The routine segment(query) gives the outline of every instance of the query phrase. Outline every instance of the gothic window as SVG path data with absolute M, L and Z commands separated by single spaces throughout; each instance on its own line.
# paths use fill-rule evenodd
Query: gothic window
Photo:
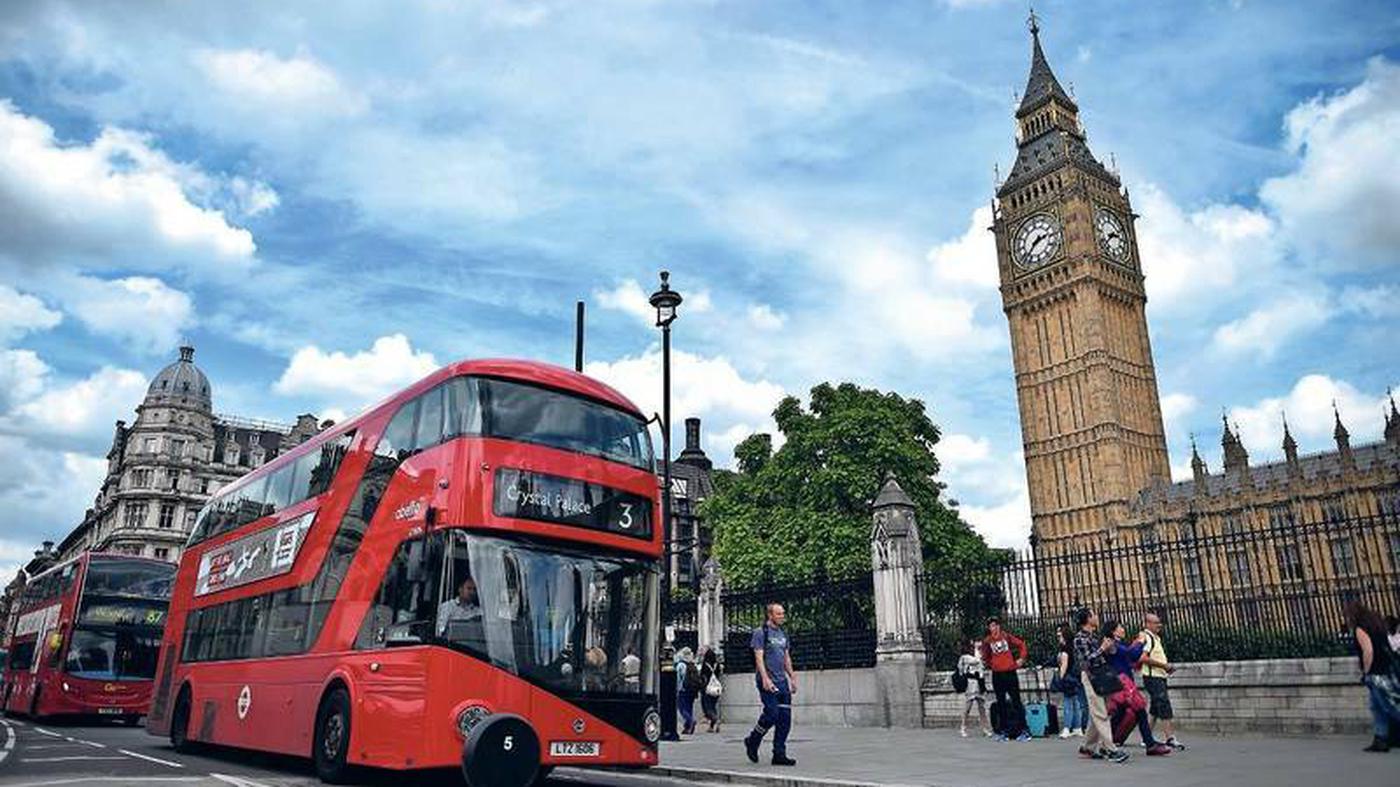
M 1301 581 L 1303 577 L 1302 565 L 1297 545 L 1292 543 L 1279 544 L 1276 549 L 1279 574 L 1280 581 Z
M 1182 541 L 1189 541 L 1194 540 L 1197 536 L 1197 528 L 1196 523 L 1194 519 L 1181 523 L 1178 529 L 1178 538 Z
M 1161 566 L 1157 561 L 1144 564 L 1147 590 L 1150 594 L 1156 596 L 1163 593 L 1163 586 Z
M 1380 494 L 1378 498 L 1378 508 L 1380 513 L 1383 518 L 1391 521 L 1400 520 L 1400 492 L 1391 491 Z
M 164 503 L 160 506 L 158 523 L 160 528 L 167 529 L 173 527 L 175 508 L 174 504 L 168 503 Z
M 1188 555 L 1183 558 L 1183 572 L 1186 589 L 1190 591 L 1197 592 L 1204 590 L 1203 572 L 1200 557 L 1196 555 Z
M 1332 540 L 1331 545 L 1332 560 L 1334 573 L 1339 576 L 1350 576 L 1356 573 L 1356 561 L 1353 541 L 1350 536 L 1344 536 Z
M 1346 520 L 1345 506 L 1341 498 L 1337 497 L 1323 501 L 1323 510 L 1324 520 L 1330 524 L 1338 524 Z
M 143 502 L 128 503 L 124 522 L 126 527 L 134 528 L 143 526 L 147 513 L 147 504 Z
M 1393 569 L 1400 571 L 1400 533 L 1394 532 L 1388 533 L 1388 541 L 1391 561 Z
M 1293 526 L 1295 520 L 1291 508 L 1286 505 L 1273 507 L 1269 511 L 1269 524 L 1271 528 L 1278 529 L 1289 528 Z
M 1237 587 L 1247 586 L 1251 583 L 1248 557 L 1242 549 L 1231 550 L 1228 556 L 1228 565 L 1232 586 Z

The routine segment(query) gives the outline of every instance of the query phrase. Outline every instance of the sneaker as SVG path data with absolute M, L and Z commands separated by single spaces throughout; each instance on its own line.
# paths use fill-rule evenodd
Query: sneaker
M 960 729 L 960 736 L 964 738 L 968 737 L 968 733 L 966 729 L 964 729 L 966 728 Z
M 1008 740 L 1006 735 L 998 732 L 993 735 L 994 740 L 1000 742 Z
M 1177 751 L 1184 751 L 1187 747 L 1174 736 L 1167 738 L 1166 745 Z
M 1067 727 L 1062 729 L 1059 735 L 1060 739 L 1067 739 L 1073 735 L 1073 730 Z
M 1092 750 L 1083 746 L 1079 746 L 1078 753 L 1079 757 L 1086 759 L 1102 759 L 1102 754 L 1098 751 Z
M 1105 749 L 1099 751 L 1099 757 L 1114 763 L 1119 764 L 1127 762 L 1130 759 L 1128 753 L 1120 749 L 1109 750 Z
M 1166 756 L 1172 754 L 1175 750 L 1171 747 L 1162 743 L 1157 743 L 1152 746 L 1147 748 L 1146 753 L 1149 756 Z
M 1017 736 L 1016 741 L 1021 742 L 1027 742 L 1032 740 L 1032 736 L 1027 732 L 1023 731 Z
M 990 738 L 994 736 L 994 732 L 990 729 L 982 729 L 982 733 L 984 737 Z
M 752 734 L 744 739 L 744 744 L 747 757 L 751 763 L 758 763 L 759 759 L 759 740 L 754 738 Z
M 779 766 L 795 766 L 797 761 L 784 755 L 775 754 L 771 761 L 772 765 Z
M 1086 729 L 1081 727 L 1077 729 L 1075 733 L 1077 737 L 1083 738 L 1086 737 Z

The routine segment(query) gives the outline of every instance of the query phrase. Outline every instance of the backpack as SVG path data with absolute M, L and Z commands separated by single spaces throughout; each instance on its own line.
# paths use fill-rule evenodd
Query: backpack
M 966 673 L 960 670 L 956 670 L 951 677 L 952 686 L 955 692 L 961 694 L 967 691 L 969 683 L 969 679 Z
M 687 693 L 696 694 L 700 693 L 704 687 L 704 683 L 700 674 L 700 669 L 692 663 L 684 663 L 684 674 L 682 680 L 682 687 Z

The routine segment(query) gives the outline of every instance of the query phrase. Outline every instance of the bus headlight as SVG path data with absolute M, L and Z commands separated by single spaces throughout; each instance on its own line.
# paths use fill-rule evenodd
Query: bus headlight
M 490 714 L 490 710 L 483 705 L 470 705 L 459 712 L 456 721 L 457 731 L 463 739 L 467 738 L 473 728 Z
M 62 681 L 61 686 L 64 692 L 71 692 L 71 687 L 67 681 Z
M 658 712 L 653 708 L 647 711 L 643 721 L 643 730 L 644 736 L 648 743 L 654 744 L 659 740 L 661 733 L 661 718 Z

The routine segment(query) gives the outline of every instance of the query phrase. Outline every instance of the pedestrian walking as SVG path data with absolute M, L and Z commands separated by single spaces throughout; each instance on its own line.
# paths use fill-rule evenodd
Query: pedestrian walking
M 1392 615 L 1385 618 L 1385 622 L 1388 633 L 1388 642 L 1393 653 L 1400 653 L 1400 617 Z
M 707 733 L 720 733 L 719 701 L 723 692 L 722 669 L 715 650 L 707 646 L 703 649 L 700 664 L 700 675 L 703 688 L 701 696 L 701 705 L 703 714 L 708 723 Z
M 677 705 L 683 721 L 682 734 L 693 734 L 696 724 L 694 713 L 694 704 L 700 689 L 703 685 L 700 680 L 700 672 L 695 662 L 693 651 L 688 646 L 680 649 L 675 660 L 677 679 Z
M 954 691 L 963 694 L 963 705 L 960 718 L 960 735 L 968 738 L 967 725 L 968 718 L 974 706 L 977 710 L 981 729 L 984 736 L 989 737 L 994 734 L 989 722 L 988 711 L 986 705 L 983 663 L 978 653 L 980 642 L 976 640 L 970 640 L 961 646 L 959 659 L 952 677 Z
M 1108 640 L 1099 633 L 1099 621 L 1096 611 L 1085 607 L 1076 613 L 1077 632 L 1074 639 L 1074 669 L 1081 677 L 1089 712 L 1089 729 L 1079 750 L 1079 756 L 1119 763 L 1127 762 L 1129 755 L 1115 745 L 1104 695 L 1110 696 L 1120 690 L 1121 686 L 1107 656 Z
M 1148 695 L 1153 737 L 1179 752 L 1187 747 L 1177 739 L 1174 731 L 1173 712 L 1168 689 L 1168 677 L 1175 672 L 1175 667 L 1170 663 L 1162 636 L 1163 625 L 1159 616 L 1148 612 L 1144 619 L 1144 629 L 1139 635 L 1145 643 L 1142 653 L 1141 668 L 1144 689 Z
M 1133 726 L 1137 727 L 1143 744 L 1149 756 L 1166 756 L 1172 754 L 1173 749 L 1154 740 L 1148 718 L 1148 701 L 1138 689 L 1134 678 L 1135 670 L 1142 657 L 1145 641 L 1138 637 L 1131 643 L 1125 641 L 1126 628 L 1118 621 L 1107 621 L 1103 627 L 1109 646 L 1106 652 L 1119 677 L 1120 689 L 1107 699 L 1107 707 L 1113 729 L 1117 731 L 1114 742 L 1123 743 Z
M 1002 728 L 997 730 L 998 739 L 1013 739 L 1024 742 L 1032 739 L 1025 725 L 1025 710 L 1021 699 L 1017 670 L 1026 662 L 1027 652 L 1025 642 L 1004 630 L 999 619 L 994 617 L 987 620 L 987 635 L 981 642 L 981 655 L 984 665 L 992 672 L 992 684 L 997 703 L 1001 705 Z
M 1067 625 L 1061 625 L 1057 631 L 1058 646 L 1056 657 L 1056 674 L 1051 687 L 1052 691 L 1059 691 L 1063 697 L 1062 727 L 1060 737 L 1067 738 L 1074 736 L 1084 737 L 1088 714 L 1087 702 L 1084 695 L 1085 689 L 1078 672 L 1073 669 L 1073 634 Z
M 1357 600 L 1351 600 L 1344 606 L 1345 622 L 1355 639 L 1363 683 L 1369 691 L 1369 706 L 1373 721 L 1373 742 L 1363 751 L 1372 752 L 1387 752 L 1391 747 L 1389 740 L 1391 732 L 1400 722 L 1400 687 L 1397 683 L 1395 661 L 1398 657 L 1390 648 L 1384 622 L 1377 613 Z
M 763 709 L 755 727 L 744 740 L 746 755 L 751 762 L 758 763 L 759 746 L 769 729 L 774 729 L 772 765 L 793 766 L 797 761 L 787 756 L 786 743 L 791 725 L 791 704 L 796 688 L 789 646 L 789 639 L 782 627 L 785 620 L 785 610 L 781 604 L 769 603 L 766 609 L 766 619 L 763 625 L 753 631 L 750 644 L 756 661 L 755 679 Z

